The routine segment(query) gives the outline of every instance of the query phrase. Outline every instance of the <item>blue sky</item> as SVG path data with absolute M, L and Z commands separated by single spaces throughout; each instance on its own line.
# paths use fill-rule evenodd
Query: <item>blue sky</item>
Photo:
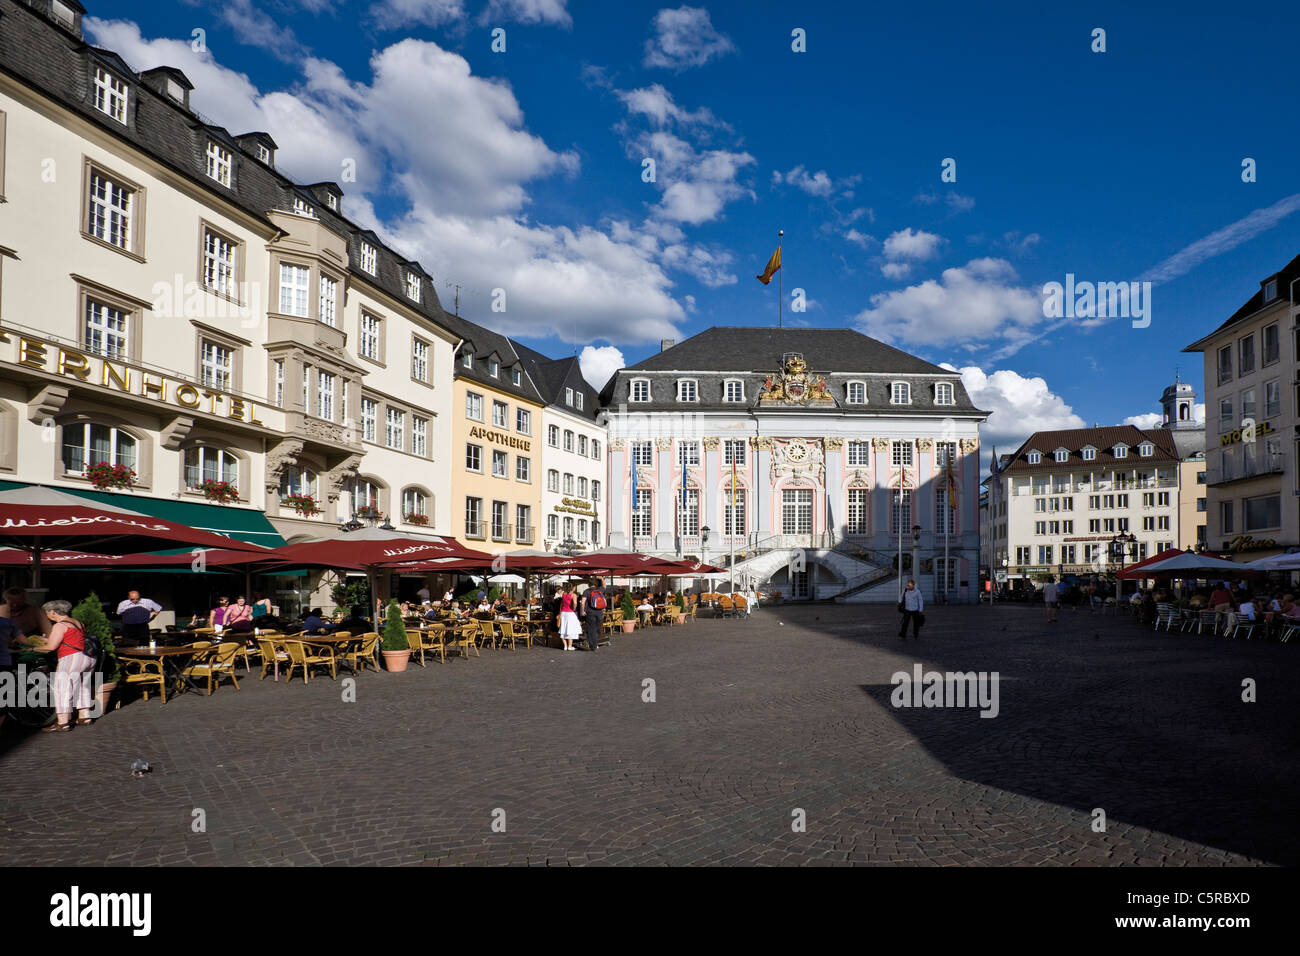
M 1087 13 L 1038 3 L 1000 4 L 995 14 L 966 3 L 878 5 L 739 3 L 675 6 L 566 0 L 226 0 L 220 3 L 90 0 L 88 33 L 137 69 L 177 65 L 194 80 L 196 108 L 236 133 L 265 128 L 280 143 L 280 166 L 305 181 L 338 180 L 344 159 L 357 160 L 343 210 L 430 268 L 448 308 L 458 282 L 462 314 L 557 356 L 586 348 L 584 366 L 599 385 L 611 370 L 709 326 L 775 324 L 777 287 L 755 281 L 784 228 L 785 293 L 804 288 L 809 310 L 785 316 L 793 324 L 856 327 L 935 362 L 959 367 L 976 402 L 994 412 L 984 439 L 1006 447 L 1033 429 L 1116 422 L 1152 411 L 1175 371 L 1201 388 L 1201 358 L 1179 350 L 1215 327 L 1300 250 L 1300 132 L 1294 119 L 1294 41 L 1300 20 L 1296 4 L 1251 4 L 1248 18 L 1221 4 L 1185 3 L 1139 12 L 1122 3 L 1090 4 Z M 1136 330 L 1129 321 L 1056 322 L 1042 317 L 1040 289 L 1070 274 L 1087 281 L 1153 280 L 1150 327 Z M 956 160 L 956 183 L 941 182 L 941 161 Z M 495 288 L 506 289 L 506 312 L 489 310 Z M 1257 182 L 1241 181 L 1246 157 L 1257 163 Z M 806 53 L 791 50 L 793 29 L 806 32 Z M 1094 28 L 1105 29 L 1105 53 L 1092 52 Z M 490 49 L 495 28 L 505 30 L 505 53 Z M 646 157 L 656 160 L 655 183 L 642 181 Z M 204 30 L 204 50 L 191 48 L 195 29 Z

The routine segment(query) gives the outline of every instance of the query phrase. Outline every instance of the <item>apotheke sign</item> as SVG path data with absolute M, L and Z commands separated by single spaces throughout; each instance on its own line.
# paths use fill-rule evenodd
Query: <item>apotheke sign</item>
M 482 439 L 524 451 L 530 451 L 530 442 L 526 439 L 515 438 L 507 433 L 491 430 L 484 427 L 474 426 L 470 431 L 470 437 Z

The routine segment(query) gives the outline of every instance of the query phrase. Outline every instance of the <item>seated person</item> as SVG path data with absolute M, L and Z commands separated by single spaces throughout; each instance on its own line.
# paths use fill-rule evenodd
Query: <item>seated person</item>
M 400 612 L 403 618 L 411 616 L 414 612 L 411 602 L 407 601 L 402 601 L 400 605 Z
M 1221 582 L 1212 593 L 1209 600 L 1209 606 L 1213 609 L 1218 609 L 1222 606 L 1228 606 L 1229 608 L 1234 604 L 1231 592 L 1227 589 L 1226 584 Z
M 503 615 L 509 612 L 509 603 L 504 595 L 501 595 L 492 607 L 492 609 L 496 614 Z
M 352 606 L 348 615 L 338 622 L 325 628 L 331 633 L 342 631 L 346 631 L 357 635 L 374 631 L 370 621 L 363 616 L 364 610 L 361 606 Z
M 1253 622 L 1256 620 L 1256 611 L 1255 602 L 1248 600 L 1244 600 L 1240 605 L 1238 609 L 1239 616 Z
M 1282 603 L 1280 595 L 1275 594 L 1269 602 L 1267 610 L 1274 612 L 1279 612 L 1283 610 Z
M 326 626 L 322 618 L 322 612 L 320 607 L 310 609 L 307 615 L 303 618 L 302 625 L 304 633 L 317 634 L 324 633 Z
M 1293 596 L 1288 594 L 1283 597 L 1283 614 L 1287 617 L 1293 619 L 1300 619 L 1300 605 L 1294 601 Z

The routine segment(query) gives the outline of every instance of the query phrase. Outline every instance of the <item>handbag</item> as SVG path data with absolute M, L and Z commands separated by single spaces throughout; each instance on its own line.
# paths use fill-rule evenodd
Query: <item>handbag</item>
M 905 613 L 905 603 L 903 599 L 899 599 L 897 607 L 899 613 Z

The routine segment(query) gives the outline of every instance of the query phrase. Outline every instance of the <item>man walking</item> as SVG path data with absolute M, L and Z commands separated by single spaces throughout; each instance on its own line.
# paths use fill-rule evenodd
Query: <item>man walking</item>
M 905 639 L 909 620 L 911 624 L 913 639 L 919 639 L 919 631 L 922 625 L 924 602 L 920 591 L 917 587 L 914 579 L 909 579 L 900 601 L 903 615 L 900 628 L 899 639 Z
M 582 596 L 581 609 L 585 624 L 588 647 L 590 651 L 594 652 L 598 649 L 604 614 L 608 604 L 607 598 L 603 590 L 603 580 L 597 577 L 591 586 L 586 589 Z
M 131 590 L 128 595 L 128 599 L 121 602 L 116 611 L 122 621 L 122 638 L 140 643 L 149 639 L 149 624 L 162 610 L 161 606 L 150 599 L 142 598 L 139 590 Z
M 1044 586 L 1043 593 L 1047 622 L 1056 624 L 1059 605 L 1059 589 L 1054 578 L 1049 576 L 1048 581 Z

